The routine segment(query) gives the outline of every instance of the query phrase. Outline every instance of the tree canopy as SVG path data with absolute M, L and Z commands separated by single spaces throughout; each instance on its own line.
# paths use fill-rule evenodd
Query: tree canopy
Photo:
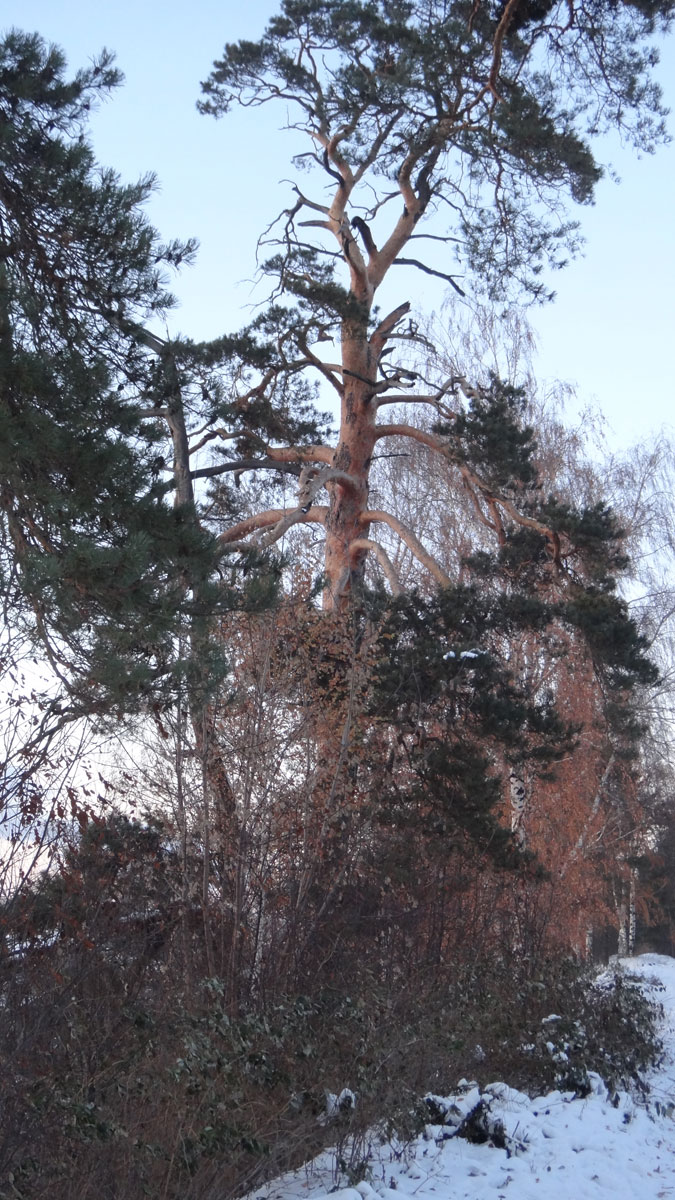
M 450 423 L 463 420 L 458 411 L 472 393 L 465 380 L 412 369 L 405 349 L 421 341 L 405 295 L 384 318 L 374 307 L 377 293 L 394 266 L 412 267 L 446 280 L 458 291 L 481 289 L 501 298 L 520 292 L 540 300 L 550 293 L 542 274 L 545 264 L 559 266 L 577 243 L 577 226 L 569 218 L 567 200 L 588 204 L 602 172 L 592 149 L 596 137 L 614 128 L 640 148 L 650 149 L 665 136 L 660 92 L 650 73 L 656 59 L 652 36 L 671 22 L 671 5 L 526 3 L 375 2 L 286 0 L 259 41 L 228 45 L 203 86 L 202 112 L 222 116 L 235 105 L 277 104 L 306 145 L 296 158 L 295 200 L 261 238 L 261 250 L 272 250 L 261 266 L 273 281 L 272 304 L 248 330 L 258 353 L 267 346 L 266 370 L 241 389 L 230 411 L 242 440 L 222 449 L 221 473 L 255 468 L 285 470 L 301 476 L 295 513 L 270 508 L 223 533 L 225 544 L 272 544 L 294 523 L 316 524 L 326 530 L 326 604 L 339 607 L 362 574 L 367 555 L 375 555 L 390 580 L 393 576 L 381 544 L 370 528 L 383 523 L 395 529 L 429 571 L 435 569 L 414 531 L 368 504 L 369 465 L 387 437 L 400 436 L 433 445 L 442 456 L 457 457 Z M 269 416 L 277 410 L 279 390 L 308 378 L 328 383 L 340 399 L 338 444 L 281 445 Z M 383 425 L 376 417 L 381 406 L 395 402 L 435 408 L 449 437 L 418 429 L 411 422 Z M 498 530 L 497 510 L 516 521 L 516 507 L 458 464 L 488 523 Z M 339 341 L 338 362 L 327 356 L 326 343 Z M 251 369 L 256 365 L 242 344 L 238 349 Z M 316 502 L 325 487 L 329 504 Z
M 320 253 L 297 228 L 321 227 L 332 233 L 349 268 L 355 299 L 367 303 L 417 228 L 422 217 L 438 213 L 440 230 L 462 266 L 500 296 L 515 284 L 538 297 L 546 291 L 538 277 L 545 260 L 560 266 L 565 247 L 574 246 L 575 226 L 564 216 L 564 198 L 588 204 L 602 171 L 593 154 L 592 140 L 614 128 L 640 149 L 650 149 L 665 136 L 660 92 L 650 75 L 656 55 L 650 38 L 672 21 L 671 3 L 545 2 L 467 3 L 462 0 L 319 0 L 285 0 L 259 41 L 228 45 L 203 87 L 202 111 L 220 116 L 236 105 L 280 104 L 289 110 L 291 126 L 308 135 L 308 149 L 295 160 L 303 168 L 319 166 L 333 198 L 329 204 L 305 197 L 300 188 L 280 239 L 284 264 L 280 287 L 302 294 L 302 255 Z M 382 226 L 392 206 L 397 210 L 377 250 L 369 222 Z
M 38 636 L 55 671 L 66 681 L 77 711 L 124 711 L 161 694 L 176 672 L 171 640 L 195 605 L 194 586 L 209 579 L 215 563 L 213 540 L 196 523 L 191 490 L 167 484 L 165 435 L 155 418 L 159 413 L 178 439 L 185 433 L 179 380 L 162 339 L 145 328 L 169 311 L 174 301 L 167 289 L 168 271 L 193 257 L 195 242 L 162 243 L 143 211 L 155 183 L 150 176 L 129 186 L 114 171 L 99 167 L 86 135 L 90 109 L 120 81 L 109 55 L 68 80 L 63 55 L 36 36 L 13 32 L 0 45 L 0 500 L 3 516 L 3 591 L 14 622 L 23 621 Z

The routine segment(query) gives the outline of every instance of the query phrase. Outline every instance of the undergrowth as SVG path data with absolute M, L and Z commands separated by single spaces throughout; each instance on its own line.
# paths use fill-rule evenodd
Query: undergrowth
M 352 1182 L 362 1172 L 369 1128 L 386 1126 L 401 1138 L 413 1137 L 422 1121 L 418 1100 L 426 1091 L 447 1095 L 466 1075 L 481 1086 L 498 1077 L 534 1094 L 554 1088 L 586 1094 L 591 1071 L 600 1074 L 611 1088 L 640 1085 L 641 1071 L 658 1057 L 658 1006 L 646 1000 L 636 984 L 618 974 L 597 983 L 570 963 L 550 962 L 537 966 L 508 963 L 468 971 L 425 991 L 423 980 L 401 989 L 379 987 L 376 976 L 362 970 L 348 988 L 324 987 L 314 995 L 285 996 L 234 1017 L 226 1011 L 221 983 L 212 979 L 188 998 L 158 1006 L 154 987 L 152 1003 L 110 992 L 94 1006 L 77 995 L 83 983 L 74 976 L 54 984 L 50 1003 L 44 991 L 23 1009 L 23 1035 L 6 1046 L 8 1067 L 2 1085 L 3 1118 L 0 1200 L 75 1200 L 149 1197 L 194 1200 L 227 1200 L 312 1157 L 325 1145 L 336 1145 L 336 1159 Z

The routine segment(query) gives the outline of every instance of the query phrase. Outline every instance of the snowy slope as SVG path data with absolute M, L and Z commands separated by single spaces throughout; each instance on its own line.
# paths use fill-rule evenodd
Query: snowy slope
M 623 969 L 642 978 L 644 990 L 664 1006 L 664 1054 L 662 1064 L 649 1075 L 650 1093 L 647 1105 L 622 1092 L 613 1104 L 600 1078 L 594 1078 L 592 1095 L 575 1100 L 571 1093 L 556 1092 L 533 1099 L 499 1082 L 487 1089 L 491 1116 L 502 1148 L 487 1144 L 477 1145 L 455 1136 L 447 1118 L 457 1123 L 480 1099 L 476 1088 L 439 1100 L 438 1120 L 447 1109 L 444 1124 L 428 1125 L 423 1135 L 406 1145 L 371 1143 L 367 1179 L 353 1188 L 336 1188 L 334 1154 L 324 1153 L 309 1167 L 281 1178 L 252 1194 L 255 1200 L 321 1200 L 331 1192 L 331 1200 L 486 1200 L 599 1200 L 609 1196 L 617 1200 L 675 1200 L 675 959 L 651 954 L 621 961 Z

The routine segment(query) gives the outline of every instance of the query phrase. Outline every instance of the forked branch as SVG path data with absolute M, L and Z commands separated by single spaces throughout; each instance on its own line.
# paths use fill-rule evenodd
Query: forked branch
M 350 545 L 350 552 L 365 550 L 372 552 L 377 559 L 389 584 L 392 594 L 397 597 L 402 594 L 403 589 L 393 564 L 383 547 L 377 542 L 370 538 L 362 537 L 354 540 Z
M 366 526 L 374 522 L 381 522 L 387 524 L 400 538 L 408 547 L 414 556 L 427 570 L 441 587 L 451 587 L 452 581 L 436 560 L 425 548 L 413 532 L 397 518 L 384 510 L 366 510 L 361 515 L 361 524 Z
M 219 537 L 222 554 L 237 550 L 248 550 L 265 548 L 278 540 L 288 529 L 297 524 L 315 524 L 324 525 L 328 510 L 326 506 L 313 506 L 305 513 L 299 508 L 291 510 L 273 509 L 259 513 L 236 524 Z M 266 529 L 267 533 L 256 538 L 255 542 L 246 542 L 251 535 Z

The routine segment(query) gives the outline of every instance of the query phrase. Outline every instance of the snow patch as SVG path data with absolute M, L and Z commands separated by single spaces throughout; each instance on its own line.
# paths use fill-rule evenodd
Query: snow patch
M 375 1130 L 360 1163 L 368 1178 L 354 1186 L 336 1188 L 334 1152 L 326 1151 L 309 1166 L 280 1178 L 252 1194 L 251 1200 L 383 1200 L 509 1200 L 608 1200 L 664 1200 L 675 1193 L 675 959 L 652 954 L 611 964 L 637 980 L 650 998 L 662 1003 L 664 1051 L 661 1064 L 646 1077 L 651 1089 L 646 1104 L 623 1091 L 610 1097 L 600 1076 L 590 1074 L 591 1093 L 581 1100 L 573 1093 L 556 1091 L 533 1099 L 499 1080 L 480 1090 L 474 1081 L 462 1080 L 451 1096 L 426 1095 L 429 1122 L 420 1136 L 408 1144 L 390 1140 L 380 1144 Z M 332 1099 L 340 1112 L 340 1097 L 354 1096 L 347 1088 Z M 546 1022 L 560 1020 L 553 1014 Z

